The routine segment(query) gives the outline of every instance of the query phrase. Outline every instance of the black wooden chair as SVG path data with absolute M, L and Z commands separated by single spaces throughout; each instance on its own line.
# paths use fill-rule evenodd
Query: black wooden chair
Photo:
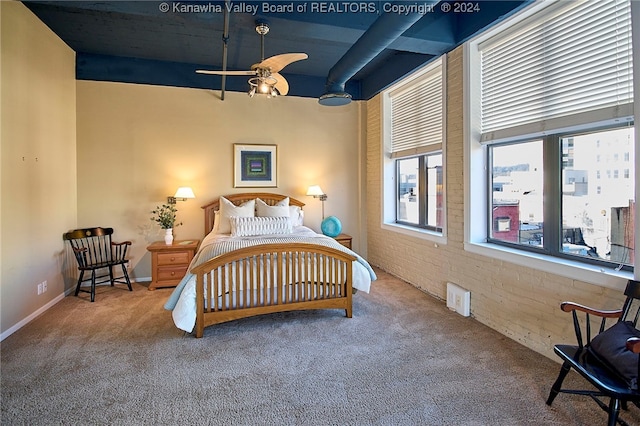
M 563 361 L 558 378 L 553 385 L 546 403 L 550 406 L 558 393 L 565 393 L 590 396 L 602 409 L 608 413 L 608 425 L 613 426 L 617 423 L 627 425 L 619 416 L 620 408 L 627 410 L 629 401 L 640 408 L 640 391 L 634 390 L 612 365 L 588 348 L 593 340 L 591 334 L 592 320 L 599 328 L 594 338 L 608 328 L 606 323 L 628 321 L 636 328 L 640 314 L 640 281 L 629 280 L 624 293 L 626 299 L 621 309 L 605 311 L 591 308 L 571 302 L 565 302 L 561 304 L 561 310 L 572 313 L 577 345 L 559 344 L 554 346 L 554 351 Z M 564 379 L 572 368 L 591 384 L 595 389 L 591 388 L 583 390 L 563 389 L 562 384 Z M 626 344 L 626 350 L 636 354 L 640 354 L 640 338 L 624 338 L 622 343 L 622 352 Z M 602 401 L 600 397 L 610 398 L 608 404 Z M 640 374 L 640 361 L 638 366 L 629 366 L 633 369 L 637 367 Z
M 114 283 L 127 284 L 129 291 L 133 291 L 128 274 L 126 254 L 131 242 L 127 241 L 120 243 L 112 242 L 113 228 L 105 228 L 97 227 L 93 228 L 78 229 L 65 233 L 63 239 L 69 241 L 76 259 L 80 273 L 75 292 L 76 297 L 80 291 L 91 293 L 91 302 L 95 301 L 95 290 L 96 284 L 108 282 L 114 287 Z M 113 267 L 120 265 L 122 269 L 122 276 L 114 277 Z M 91 290 L 86 290 L 81 288 L 82 283 L 91 281 Z M 90 278 L 83 279 L 86 271 L 92 272 Z

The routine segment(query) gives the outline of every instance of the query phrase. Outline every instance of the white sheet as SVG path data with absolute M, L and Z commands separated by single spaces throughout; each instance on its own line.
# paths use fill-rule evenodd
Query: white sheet
M 219 254 L 222 246 L 238 243 L 244 246 L 274 242 L 282 242 L 307 241 L 311 239 L 316 243 L 330 246 L 349 253 L 357 257 L 357 260 L 353 262 L 353 287 L 369 294 L 371 282 L 376 279 L 376 275 L 367 262 L 356 253 L 339 244 L 332 238 L 319 234 L 304 226 L 294 227 L 292 234 L 246 237 L 232 237 L 228 234 L 210 234 L 206 236 L 190 265 L 189 269 Z M 165 305 L 165 309 L 172 310 L 172 316 L 175 324 L 179 329 L 190 332 L 195 328 L 196 314 L 196 298 L 195 275 L 188 273 L 176 288 Z

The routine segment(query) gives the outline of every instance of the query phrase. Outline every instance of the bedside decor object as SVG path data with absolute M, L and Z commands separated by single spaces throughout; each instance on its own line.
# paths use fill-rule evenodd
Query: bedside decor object
M 234 187 L 277 187 L 277 145 L 254 145 L 234 144 Z
M 172 231 L 172 228 L 169 228 L 165 230 L 165 234 L 164 239 L 166 245 L 170 245 L 172 244 L 174 239 Z
M 176 204 L 177 201 L 185 201 L 188 199 L 194 199 L 195 195 L 191 187 L 179 187 L 176 192 L 174 196 L 167 197 L 167 204 Z
M 340 221 L 337 217 L 333 216 L 329 216 L 322 221 L 321 225 L 321 229 L 323 234 L 331 237 L 337 237 L 341 233 L 342 229 L 342 225 Z
M 164 204 L 161 206 L 159 206 L 155 209 L 151 211 L 152 215 L 151 220 L 159 224 L 161 228 L 165 230 L 165 235 L 164 239 L 166 245 L 171 245 L 173 241 L 173 236 L 172 232 L 173 228 L 178 226 L 183 223 L 176 223 L 176 216 L 177 210 L 173 204 Z
M 323 221 L 325 219 L 324 214 L 324 201 L 326 201 L 327 197 L 327 196 L 324 192 L 320 187 L 319 185 L 313 185 L 308 187 L 308 190 L 306 194 L 308 196 L 312 196 L 315 198 L 319 198 L 322 203 L 322 217 Z

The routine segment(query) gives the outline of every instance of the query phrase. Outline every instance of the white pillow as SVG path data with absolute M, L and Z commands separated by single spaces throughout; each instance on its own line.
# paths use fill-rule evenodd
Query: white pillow
M 291 222 L 289 217 L 236 217 L 230 217 L 231 235 L 233 237 L 238 237 L 264 235 L 283 234 L 287 234 L 292 232 L 291 227 Z
M 230 217 L 254 217 L 255 209 L 255 200 L 250 200 L 245 202 L 239 206 L 236 206 L 224 197 L 220 197 L 220 210 L 219 218 L 215 221 L 219 224 L 216 234 L 229 234 L 231 231 Z
M 289 206 L 289 197 L 287 197 L 272 206 L 269 205 L 259 198 L 256 199 L 256 216 L 261 217 L 290 217 Z
M 219 210 L 215 210 L 214 213 L 214 221 L 213 228 L 211 232 L 215 234 L 220 233 L 218 232 L 220 225 L 220 212 Z
M 298 206 L 289 206 L 289 216 L 291 220 L 291 223 L 293 227 L 300 226 L 302 226 L 304 221 L 304 211 Z

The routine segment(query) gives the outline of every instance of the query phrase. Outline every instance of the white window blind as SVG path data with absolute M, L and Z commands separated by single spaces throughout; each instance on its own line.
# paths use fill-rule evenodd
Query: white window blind
M 389 96 L 391 103 L 391 149 L 393 158 L 416 155 L 436 150 L 442 149 L 443 129 L 443 82 L 442 61 L 440 58 L 429 70 L 419 77 L 404 85 L 390 92 Z
M 626 117 L 630 112 L 633 101 L 630 0 L 558 2 L 513 27 L 507 34 L 503 33 L 480 44 L 481 64 L 481 101 L 482 141 L 497 139 L 506 134 L 543 132 L 585 122 Z

